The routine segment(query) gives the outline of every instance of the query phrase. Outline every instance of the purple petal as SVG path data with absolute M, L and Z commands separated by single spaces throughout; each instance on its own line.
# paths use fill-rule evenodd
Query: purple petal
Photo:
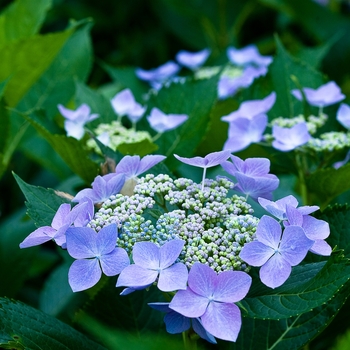
M 312 246 L 314 242 L 307 238 L 304 231 L 301 227 L 297 226 L 287 226 L 284 230 L 279 250 L 284 259 L 292 266 L 298 265 L 305 257 L 308 251 Z
M 106 182 L 106 191 L 104 199 L 103 197 L 104 200 L 109 198 L 111 195 L 115 195 L 119 193 L 124 185 L 125 181 L 125 176 L 124 174 L 120 174 L 115 176 Z
M 28 236 L 19 244 L 20 248 L 26 248 L 42 244 L 43 243 L 50 241 L 52 239 L 56 232 L 56 230 L 49 226 L 43 226 L 45 227 L 41 227 L 34 231 Z
M 169 241 L 162 246 L 161 246 L 159 250 L 160 262 L 159 268 L 161 269 L 165 269 L 172 265 L 176 260 L 179 256 L 184 246 L 185 242 L 184 240 L 176 239 Z
M 347 129 L 350 129 L 350 106 L 346 104 L 342 103 L 339 108 L 336 115 L 336 118 L 339 123 Z
M 225 340 L 234 342 L 237 338 L 241 327 L 241 314 L 239 308 L 235 304 L 223 303 L 211 302 L 208 307 L 201 319 L 203 327 L 211 334 L 215 337 Z
M 74 198 L 73 197 L 72 202 L 76 202 L 80 203 L 82 201 L 86 198 L 90 199 L 93 203 L 97 203 L 99 199 L 96 195 L 94 190 L 89 188 L 90 189 L 84 189 L 78 192 Z
M 272 134 L 275 139 L 272 143 L 273 147 L 281 151 L 290 151 L 306 143 L 310 140 L 311 136 L 308 131 L 307 126 L 305 122 L 302 122 L 297 124 L 290 128 L 283 128 L 273 124 Z
M 191 325 L 191 323 L 190 319 L 176 312 L 171 310 L 172 311 L 168 313 L 164 316 L 164 320 L 166 327 L 167 332 L 171 334 L 176 334 L 181 333 L 189 329 Z
M 168 268 L 161 270 L 159 274 L 158 287 L 161 291 L 168 292 L 178 290 L 185 290 L 187 286 L 188 275 L 188 271 L 186 266 L 182 263 L 176 263 Z
M 160 155 L 146 155 L 141 159 L 136 176 L 143 174 L 145 172 L 154 166 L 162 161 L 166 158 L 166 156 Z
M 290 275 L 291 271 L 291 267 L 289 263 L 279 254 L 274 254 L 267 262 L 267 263 L 262 266 L 259 273 L 261 281 L 266 285 L 271 288 L 275 288 L 280 286 L 287 280 Z
M 121 273 L 126 267 L 130 265 L 130 261 L 127 253 L 124 249 L 120 248 L 115 248 L 113 251 L 108 254 L 101 256 L 100 260 L 101 268 L 105 275 L 110 276 L 114 276 Z
M 74 292 L 78 292 L 90 288 L 96 284 L 100 280 L 102 273 L 97 259 L 84 259 L 80 260 L 77 260 L 73 262 L 69 270 L 68 277 L 69 283 L 73 291 Z
M 205 330 L 199 318 L 193 318 L 192 321 L 192 326 L 194 331 L 203 339 L 211 343 L 216 344 L 218 344 L 217 343 L 215 339 L 210 333 Z
M 257 227 L 256 232 L 256 236 L 258 240 L 259 241 L 267 246 L 268 246 L 274 249 L 278 249 L 281 238 L 282 230 L 280 224 L 274 219 L 268 216 L 264 215 L 260 220 Z
M 226 303 L 231 303 L 239 301 L 243 299 L 247 294 L 250 288 L 252 282 L 252 278 L 246 273 L 241 271 L 224 271 L 218 275 L 217 281 L 213 295 L 213 299 L 216 301 Z
M 63 203 L 65 204 L 61 204 L 56 213 L 52 221 L 52 222 L 51 226 L 57 230 L 62 226 L 66 224 L 72 224 L 73 220 L 71 221 L 69 216 L 71 209 L 71 205 L 67 203 Z
M 258 199 L 259 203 L 263 208 L 276 217 L 281 220 L 285 220 L 286 218 L 286 207 L 287 205 L 291 206 L 295 208 L 297 207 L 298 203 L 297 199 L 294 196 L 290 195 L 274 202 L 263 198 Z
M 320 209 L 320 207 L 316 206 L 303 206 L 296 209 L 304 216 L 310 214 Z
M 96 240 L 96 246 L 97 250 L 99 253 L 99 255 L 104 255 L 109 253 L 113 251 L 116 245 L 117 237 L 118 234 L 117 225 L 114 223 L 104 227 L 97 233 Z
M 152 108 L 151 113 L 147 118 L 148 121 L 153 129 L 159 133 L 162 133 L 176 128 L 185 122 L 188 118 L 188 116 L 184 114 L 169 114 L 167 115 L 165 114 L 157 108 Z
M 84 124 L 82 123 L 77 123 L 66 120 L 64 122 L 64 127 L 67 133 L 67 134 L 68 137 L 72 137 L 78 140 L 79 140 L 83 137 L 85 133 Z
M 81 199 L 79 204 L 74 207 L 73 208 L 71 212 L 71 216 L 74 222 L 74 226 L 77 227 L 84 227 L 88 224 L 87 223 L 91 221 L 94 215 L 94 205 L 92 200 L 88 198 L 85 198 Z
M 328 237 L 330 233 L 330 230 L 329 225 L 326 221 L 317 219 L 311 216 L 307 215 L 306 214 L 303 218 L 303 224 L 302 226 L 304 230 L 307 237 L 312 240 L 322 240 Z
M 209 56 L 211 52 L 209 49 L 205 49 L 198 52 L 192 53 L 193 52 L 183 51 L 185 50 L 179 51 L 176 55 L 176 59 L 181 65 L 186 67 L 192 70 L 194 70 L 202 66 Z
M 200 295 L 209 298 L 211 297 L 214 290 L 215 290 L 215 286 L 217 282 L 217 274 L 209 266 L 199 263 L 195 263 L 191 268 L 188 279 L 188 284 L 192 291 Z
M 160 248 L 154 243 L 144 241 L 146 242 L 138 242 L 134 244 L 133 251 L 133 259 L 136 264 L 146 269 L 159 270 L 160 266 Z
M 180 69 L 180 67 L 175 63 L 171 61 L 169 61 L 162 65 L 157 68 L 149 70 L 138 69 L 137 68 L 135 72 L 138 78 L 142 80 L 150 82 L 154 81 L 158 82 L 162 82 L 175 75 Z
M 286 214 L 288 221 L 290 225 L 301 226 L 303 225 L 303 216 L 295 207 L 288 205 L 286 205 Z
M 127 116 L 136 122 L 144 114 L 145 110 L 140 104 L 136 102 L 131 90 L 129 89 L 125 89 L 114 96 L 111 102 L 113 108 L 116 113 L 121 116 L 127 115 Z
M 239 255 L 240 258 L 245 261 L 248 265 L 255 266 L 261 266 L 265 264 L 271 257 L 274 253 L 274 249 L 258 241 L 251 241 L 253 242 L 246 243 L 243 247 Z
M 205 159 L 205 158 L 197 156 L 198 157 L 188 158 L 179 156 L 176 154 L 173 156 L 183 163 L 186 164 L 193 166 L 205 168 L 207 163 Z
M 127 179 L 132 177 L 137 176 L 138 170 L 140 163 L 140 156 L 136 155 L 137 156 L 130 156 L 128 155 L 123 157 L 117 165 L 115 169 L 115 174 L 107 174 L 109 175 L 124 174 L 126 178 Z
M 332 251 L 332 249 L 330 245 L 326 242 L 323 240 L 315 240 L 314 244 L 313 245 L 310 249 L 310 253 L 311 251 L 312 253 L 324 256 L 330 256 Z
M 217 152 L 212 152 L 205 156 L 205 159 L 207 163 L 206 166 L 207 168 L 211 167 L 216 166 L 227 160 L 231 153 L 230 151 L 221 151 Z
M 245 169 L 244 173 L 247 175 L 254 176 L 266 176 L 270 171 L 270 160 L 266 158 L 247 158 L 244 163 L 245 163 Z
M 91 258 L 99 255 L 98 249 L 96 245 L 97 233 L 93 229 L 86 227 L 69 227 L 66 232 L 67 246 L 68 253 L 74 258 L 77 259 Z
M 209 301 L 206 297 L 201 296 L 195 293 L 189 288 L 186 290 L 179 290 L 175 295 L 169 305 L 170 308 L 179 313 L 187 317 L 198 317 L 202 316 L 205 312 L 208 305 Z
M 245 47 L 240 49 L 232 47 L 227 48 L 227 55 L 229 59 L 233 64 L 240 65 L 255 64 L 259 66 L 268 66 L 273 60 L 271 56 L 262 56 L 255 45 L 249 45 Z
M 118 287 L 123 286 L 130 287 L 134 289 L 145 287 L 144 288 L 153 283 L 156 279 L 158 275 L 158 271 L 146 269 L 137 265 L 133 264 L 126 267 L 122 270 L 118 278 L 116 286 Z

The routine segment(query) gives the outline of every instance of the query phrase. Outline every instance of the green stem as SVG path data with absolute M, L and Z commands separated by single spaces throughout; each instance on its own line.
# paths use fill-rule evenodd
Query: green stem
M 184 345 L 184 349 L 187 350 L 197 350 L 197 337 L 191 337 L 191 330 L 189 330 L 182 333 L 182 334 Z
M 307 205 L 308 203 L 308 193 L 306 184 L 305 179 L 305 165 L 303 161 L 302 156 L 298 153 L 296 153 L 296 162 L 298 170 L 298 176 L 300 189 L 300 193 L 302 198 L 303 205 Z

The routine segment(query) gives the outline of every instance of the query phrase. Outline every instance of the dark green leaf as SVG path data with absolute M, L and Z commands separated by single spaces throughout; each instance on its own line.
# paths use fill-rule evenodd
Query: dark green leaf
M 304 283 L 293 288 L 286 290 L 282 287 L 283 292 L 276 289 L 273 294 L 267 295 L 263 295 L 252 298 L 247 298 L 242 301 L 242 305 L 247 311 L 249 317 L 255 318 L 276 320 L 289 317 L 296 316 L 309 311 L 329 301 L 350 278 L 350 266 L 348 259 L 344 259 L 343 255 L 339 252 L 333 252 L 326 264 L 315 277 Z M 307 270 L 307 264 L 303 266 Z
M 40 350 L 45 349 L 65 350 L 70 349 L 85 350 L 100 350 L 104 349 L 102 346 L 92 341 L 85 336 L 66 324 L 42 312 L 24 304 L 18 301 L 10 300 L 6 298 L 0 298 L 0 346 L 7 348 L 14 349 Z
M 32 219 L 37 227 L 46 226 L 50 226 L 52 220 L 58 209 L 61 204 L 66 203 L 70 203 L 70 199 L 64 196 L 64 194 L 54 190 L 50 189 L 46 189 L 42 187 L 30 185 L 26 183 L 17 175 L 13 173 L 14 176 L 18 184 L 27 200 L 26 205 L 28 209 L 28 214 Z

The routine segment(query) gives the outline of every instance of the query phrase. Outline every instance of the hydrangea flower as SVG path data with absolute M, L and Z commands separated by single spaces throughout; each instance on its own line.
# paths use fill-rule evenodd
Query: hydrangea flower
M 250 276 L 244 272 L 238 271 L 226 271 L 222 272 L 218 275 L 207 265 L 199 263 L 195 263 L 190 270 L 188 278 L 188 288 L 177 292 L 169 305 L 170 308 L 186 317 L 195 318 L 199 317 L 205 330 L 215 337 L 225 340 L 232 341 L 236 341 L 238 335 L 241 327 L 241 314 L 239 309 L 234 303 L 239 301 L 245 297 L 249 290 L 252 280 Z
M 256 240 L 248 243 L 243 247 L 240 253 L 241 259 L 251 266 L 261 266 L 259 273 L 261 281 L 269 287 L 274 288 L 281 286 L 287 280 L 291 273 L 292 267 L 298 265 L 305 257 L 307 253 L 314 243 L 313 241 L 307 238 L 303 229 L 298 226 L 288 226 L 284 229 L 283 236 L 281 225 L 274 219 L 268 216 L 264 215 L 259 222 L 256 232 Z
M 253 64 L 259 66 L 268 66 L 274 59 L 270 56 L 262 56 L 259 52 L 256 46 L 252 44 L 240 49 L 237 49 L 233 47 L 229 47 L 227 50 L 227 55 L 231 63 L 242 66 Z
M 254 79 L 263 76 L 267 73 L 267 68 L 264 66 L 259 67 L 248 66 L 244 70 L 241 76 L 234 78 L 223 76 L 220 79 L 218 85 L 218 99 L 225 99 L 236 94 L 239 89 L 249 87 L 253 83 Z
M 348 130 L 350 129 L 350 106 L 346 104 L 342 103 L 338 109 L 336 116 L 337 121 Z
M 72 264 L 69 270 L 68 276 L 69 284 L 74 292 L 81 291 L 92 287 L 99 281 L 103 273 L 108 276 L 114 276 L 118 274 L 130 264 L 128 255 L 124 249 L 116 247 L 117 235 L 118 233 L 116 224 L 112 224 L 103 228 L 97 233 L 92 229 L 88 227 L 73 227 L 68 229 L 66 233 L 67 239 L 67 251 L 73 258 L 77 259 Z
M 317 89 L 307 88 L 303 88 L 304 95 L 307 101 L 310 105 L 322 108 L 336 103 L 342 101 L 345 97 L 345 95 L 341 93 L 339 86 L 335 82 L 331 81 L 321 86 Z M 300 90 L 294 88 L 291 92 L 294 97 L 301 101 L 304 100 Z
M 35 246 L 49 241 L 54 240 L 56 244 L 60 246 L 64 246 L 66 241 L 66 237 L 65 233 L 69 226 L 82 214 L 87 211 L 87 203 L 83 203 L 76 206 L 71 210 L 71 204 L 65 203 L 61 204 L 52 220 L 51 226 L 44 226 L 39 228 L 34 231 L 28 236 L 19 244 L 20 248 L 25 248 Z
M 147 119 L 150 124 L 151 128 L 159 133 L 162 133 L 176 128 L 185 122 L 188 118 L 188 116 L 184 114 L 169 114 L 167 115 L 157 108 L 152 108 L 151 112 Z
M 290 128 L 284 128 L 277 125 L 273 125 L 272 134 L 274 138 L 272 145 L 275 149 L 285 152 L 293 150 L 298 147 L 305 144 L 311 139 L 311 135 L 309 133 L 306 122 L 302 122 L 297 124 Z
M 157 68 L 149 70 L 144 70 L 140 68 L 136 69 L 135 73 L 138 78 L 145 81 L 149 82 L 155 89 L 159 89 L 163 83 L 171 78 L 177 74 L 180 69 L 179 65 L 172 61 L 170 61 L 162 65 Z
M 256 201 L 259 197 L 270 198 L 272 197 L 272 193 L 279 185 L 279 179 L 274 174 L 269 174 L 270 168 L 270 161 L 266 158 L 248 158 L 243 160 L 236 156 L 231 155 L 232 162 L 226 161 L 220 164 L 225 170 L 225 171 L 236 178 L 237 182 L 235 189 L 249 196 Z
M 199 156 L 191 158 L 181 157 L 175 154 L 174 155 L 178 160 L 184 163 L 189 165 L 203 168 L 202 187 L 202 192 L 204 189 L 204 185 L 206 173 L 206 169 L 210 167 L 216 166 L 227 160 L 231 153 L 230 151 L 225 150 L 223 151 L 217 152 L 213 152 L 205 156 L 204 158 Z
M 85 132 L 84 127 L 85 124 L 99 117 L 99 114 L 90 114 L 90 108 L 87 104 L 83 104 L 76 110 L 71 110 L 64 107 L 64 106 L 59 103 L 58 108 L 60 112 L 65 119 L 64 123 L 64 127 L 67 133 L 67 135 L 75 138 L 79 140 L 83 137 Z
M 330 234 L 330 230 L 329 225 L 326 221 L 317 219 L 309 215 L 303 215 L 299 210 L 292 206 L 286 205 L 286 216 L 288 221 L 284 221 L 284 225 L 288 227 L 290 225 L 298 226 L 302 227 L 307 238 L 308 238 L 314 242 L 310 249 L 311 252 L 320 255 L 327 256 L 331 255 L 332 250 L 328 243 L 324 241 Z
M 142 107 L 141 104 L 137 103 L 135 99 L 131 90 L 129 89 L 124 89 L 124 90 L 115 95 L 111 100 L 111 104 L 114 110 L 117 115 L 122 116 L 126 115 L 132 123 L 137 123 L 144 113 L 146 108 Z
M 320 208 L 317 206 L 304 206 L 298 207 L 298 200 L 294 196 L 290 195 L 278 200 L 274 202 L 270 200 L 263 198 L 258 198 L 259 204 L 267 211 L 274 216 L 280 220 L 287 220 L 287 215 L 286 213 L 287 209 L 287 205 L 297 209 L 302 215 L 307 215 L 313 213 Z
M 92 189 L 84 189 L 78 192 L 76 196 L 72 200 L 72 202 L 80 202 L 86 197 L 91 199 L 93 203 L 100 203 L 106 200 L 112 195 L 118 194 L 124 185 L 125 181 L 125 174 L 120 174 L 106 179 L 106 177 L 98 176 L 95 179 L 92 183 Z
M 159 303 L 148 303 L 148 305 L 154 309 L 158 310 L 167 314 L 164 317 L 164 324 L 165 322 L 167 332 L 171 334 L 176 334 L 184 332 L 188 330 L 192 326 L 193 330 L 203 339 L 211 343 L 215 344 L 217 343 L 214 337 L 208 332 L 204 328 L 199 318 L 189 318 L 184 316 L 169 308 L 169 303 L 163 303 L 157 302 Z
M 263 139 L 263 134 L 266 128 L 268 123 L 268 119 L 266 114 L 259 114 L 250 118 L 239 117 L 229 123 L 228 138 L 225 142 L 223 149 L 228 150 L 233 153 L 243 150 L 251 144 L 259 142 Z
M 261 114 L 265 114 L 271 109 L 274 104 L 276 100 L 276 94 L 277 93 L 273 92 L 265 98 L 261 100 L 256 100 L 246 101 L 241 104 L 238 110 L 234 111 L 227 115 L 222 117 L 221 120 L 227 122 L 232 122 L 238 118 L 242 117 L 246 118 L 251 119 L 256 116 Z
M 135 243 L 132 256 L 134 263 L 123 270 L 119 276 L 116 287 L 125 286 L 134 289 L 142 289 L 148 287 L 158 279 L 158 288 L 162 291 L 168 292 L 186 288 L 188 273 L 187 267 L 182 263 L 175 263 L 180 254 L 185 242 L 182 240 L 174 239 L 159 247 L 154 243 L 145 241 Z
M 176 56 L 176 58 L 177 62 L 186 67 L 192 70 L 196 70 L 197 69 L 204 64 L 204 63 L 208 58 L 211 52 L 212 51 L 208 49 L 204 49 L 202 50 L 194 53 L 183 50 L 179 51 Z

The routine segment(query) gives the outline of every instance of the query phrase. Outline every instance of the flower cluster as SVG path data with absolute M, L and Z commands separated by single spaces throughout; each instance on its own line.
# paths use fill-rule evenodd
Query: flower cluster
M 151 303 L 150 306 L 166 313 L 164 320 L 169 333 L 185 332 L 190 326 L 201 337 L 212 343 L 216 342 L 215 337 L 235 342 L 241 327 L 241 311 L 236 304 L 247 295 L 253 280 L 249 274 L 252 267 L 260 267 L 260 280 L 269 287 L 275 288 L 283 284 L 288 278 L 294 265 L 299 265 L 309 251 L 321 255 L 331 255 L 331 248 L 325 240 L 329 234 L 329 224 L 310 216 L 319 207 L 298 207 L 298 202 L 292 195 L 274 202 L 270 200 L 272 191 L 278 187 L 279 179 L 270 172 L 270 161 L 262 158 L 249 158 L 244 161 L 226 151 L 211 153 L 204 157 L 185 158 L 175 155 L 177 159 L 186 164 L 203 168 L 203 180 L 199 184 L 188 178 L 173 178 L 165 174 L 139 176 L 164 159 L 162 155 L 126 156 L 117 165 L 114 172 L 103 176 L 97 176 L 89 188 L 80 190 L 71 201 L 79 203 L 72 209 L 70 204 L 61 204 L 50 226 L 39 228 L 31 234 L 20 244 L 21 249 L 53 240 L 74 259 L 68 274 L 69 284 L 74 292 L 85 290 L 97 284 L 103 273 L 107 276 L 118 276 L 116 287 L 125 287 L 120 294 L 124 295 L 155 286 L 172 300 L 168 303 Z M 237 182 L 222 176 L 211 179 L 206 178 L 206 169 L 220 164 Z M 275 218 L 265 215 L 260 219 L 255 216 L 251 206 L 247 201 L 248 196 L 254 199 Z M 234 191 L 246 193 L 247 199 L 238 195 Z

